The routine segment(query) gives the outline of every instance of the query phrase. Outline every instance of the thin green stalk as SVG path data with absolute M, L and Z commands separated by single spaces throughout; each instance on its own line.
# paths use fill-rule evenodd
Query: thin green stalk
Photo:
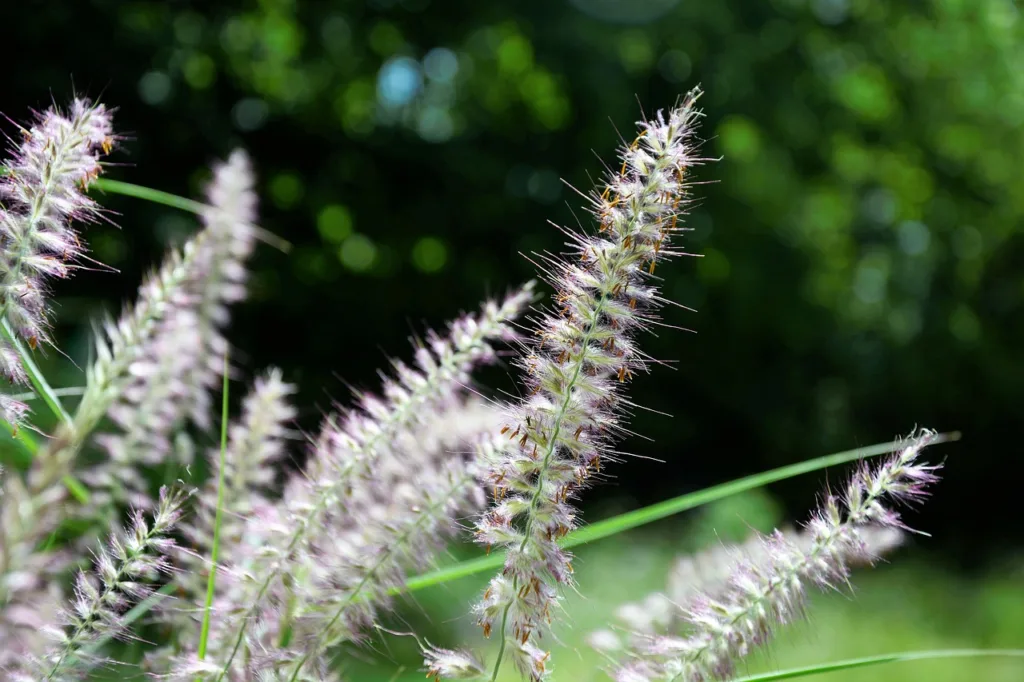
M 226 466 L 226 457 L 228 422 L 228 390 L 229 378 L 228 353 L 225 351 L 223 371 L 222 412 L 221 437 L 217 486 L 217 497 L 209 571 L 201 632 L 197 655 L 200 661 L 205 659 L 209 634 L 213 600 L 215 592 L 215 584 L 217 564 L 219 556 L 219 546 L 224 490 L 224 474 Z M 201 678 L 197 677 L 197 682 L 201 682 Z
M 1024 658 L 1024 649 L 949 649 L 943 650 L 909 651 L 852 659 L 848 659 L 809 666 L 752 675 L 738 678 L 733 682 L 767 682 L 821 674 L 890 663 L 941 659 L 995 657 Z
M 200 202 L 159 190 L 134 184 L 106 178 L 97 178 L 92 182 L 91 186 L 106 192 L 132 197 L 164 205 L 200 215 L 206 210 L 207 206 Z
M 900 447 L 900 443 L 888 442 L 849 450 L 766 471 L 714 486 L 622 514 L 573 531 L 559 542 L 562 547 L 569 548 L 609 537 L 736 494 L 800 475 L 870 457 L 891 453 Z M 402 588 L 394 588 L 393 593 L 411 592 L 497 568 L 504 564 L 501 554 L 478 557 L 410 578 Z M 937 436 L 934 443 L 956 441 L 961 437 L 958 431 Z

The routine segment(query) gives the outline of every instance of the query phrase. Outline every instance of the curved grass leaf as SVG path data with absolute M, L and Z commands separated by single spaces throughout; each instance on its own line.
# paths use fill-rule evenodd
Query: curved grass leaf
M 125 182 L 103 178 L 97 178 L 92 182 L 91 186 L 103 191 L 148 201 L 197 214 L 201 214 L 209 208 L 206 204 L 160 190 Z M 260 239 L 284 252 L 290 251 L 291 243 L 257 226 L 253 226 Z

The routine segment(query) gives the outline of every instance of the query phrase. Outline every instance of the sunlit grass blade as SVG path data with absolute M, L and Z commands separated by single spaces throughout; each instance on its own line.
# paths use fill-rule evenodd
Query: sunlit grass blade
M 769 682 L 790 679 L 871 666 L 900 662 L 943 659 L 993 657 L 1024 658 L 1024 649 L 949 649 L 943 650 L 908 651 L 853 659 L 849 659 L 802 667 L 747 676 L 735 679 L 734 682 Z
M 15 351 L 19 357 L 26 374 L 35 389 L 36 393 L 41 397 L 57 419 L 70 426 L 72 422 L 71 416 L 64 408 L 59 398 L 49 385 L 41 371 L 35 363 L 30 352 L 20 340 L 11 328 L 6 318 L 0 324 L 0 330 L 5 340 Z
M 618 515 L 579 529 L 567 535 L 560 544 L 567 548 L 609 537 L 733 495 L 796 476 L 869 457 L 890 453 L 901 445 L 897 442 L 888 442 L 841 452 L 774 469 L 738 479 Z M 410 578 L 403 588 L 396 588 L 393 593 L 410 592 L 500 567 L 505 559 L 500 553 L 468 560 L 424 574 Z M 955 432 L 938 436 L 935 443 L 958 440 L 960 434 Z
M 206 204 L 160 190 L 125 182 L 103 178 L 95 179 L 91 186 L 103 191 L 139 199 L 167 206 L 196 214 L 201 214 L 209 208 Z M 253 226 L 261 240 L 284 252 L 290 251 L 291 243 L 257 226 Z

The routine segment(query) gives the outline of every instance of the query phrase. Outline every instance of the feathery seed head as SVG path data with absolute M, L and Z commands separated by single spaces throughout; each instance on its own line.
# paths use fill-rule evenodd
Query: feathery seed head
M 52 107 L 37 117 L 35 123 L 23 132 L 21 141 L 14 148 L 0 181 L 0 299 L 4 316 L 18 335 L 32 346 L 49 341 L 44 278 L 66 276 L 85 248 L 70 223 L 75 220 L 92 220 L 98 212 L 98 205 L 82 192 L 101 172 L 100 156 L 110 152 L 113 142 L 110 112 L 101 104 L 95 104 L 83 99 L 75 99 L 67 113 Z M 17 379 L 17 371 L 10 378 Z
M 529 397 L 512 410 L 502 432 L 508 440 L 502 457 L 494 463 L 488 478 L 495 491 L 495 503 L 477 522 L 477 541 L 488 546 L 503 546 L 507 554 L 503 574 L 493 579 L 476 612 L 486 635 L 499 628 L 518 667 L 531 679 L 540 680 L 547 669 L 547 657 L 534 643 L 547 627 L 558 599 L 557 586 L 571 583 L 571 556 L 556 543 L 575 527 L 574 496 L 614 453 L 610 446 L 622 431 L 620 402 L 625 383 L 647 365 L 632 336 L 652 322 L 660 300 L 651 279 L 657 261 L 675 254 L 669 240 L 680 230 L 679 217 L 688 203 L 688 172 L 702 160 L 695 155 L 696 100 L 700 91 L 694 90 L 672 111 L 640 123 L 640 135 L 622 150 L 622 168 L 610 177 L 603 191 L 589 197 L 599 230 L 593 235 L 567 232 L 572 250 L 568 261 L 549 260 L 548 278 L 555 289 L 556 310 L 543 315 L 539 323 L 539 341 L 524 354 L 521 364 L 527 375 Z
M 847 582 L 852 564 L 872 562 L 879 552 L 892 546 L 894 537 L 884 529 L 906 529 L 899 516 L 887 506 L 887 500 L 916 501 L 926 494 L 926 486 L 936 481 L 937 466 L 918 461 L 922 449 L 936 440 L 935 432 L 925 430 L 912 435 L 899 452 L 877 466 L 860 465 L 850 479 L 842 499 L 828 493 L 800 536 L 788 537 L 779 531 L 757 538 L 757 548 L 733 561 L 727 578 L 720 587 L 713 584 L 688 599 L 682 618 L 686 636 L 655 634 L 639 636 L 633 659 L 615 669 L 614 679 L 633 682 L 660 680 L 706 682 L 731 679 L 737 662 L 770 639 L 777 627 L 802 617 L 807 583 L 823 588 L 835 588 Z
M 190 495 L 162 488 L 156 508 L 150 522 L 138 511 L 132 513 L 130 526 L 118 534 L 112 534 L 107 545 L 96 554 L 94 573 L 79 572 L 75 582 L 75 595 L 70 608 L 65 611 L 66 629 L 56 632 L 58 644 L 39 659 L 24 661 L 25 665 L 41 672 L 46 680 L 65 679 L 67 670 L 83 672 L 96 664 L 97 660 L 87 655 L 86 648 L 103 635 L 120 636 L 126 631 L 122 616 L 131 605 L 147 597 L 153 591 L 150 582 L 170 568 L 166 555 L 174 549 L 175 543 L 168 536 L 180 518 L 183 505 Z
M 170 291 L 157 289 L 159 311 L 159 321 L 145 320 L 154 328 L 141 339 L 138 331 L 128 326 L 124 340 L 112 336 L 132 358 L 120 359 L 129 377 L 120 383 L 118 400 L 106 411 L 121 433 L 103 434 L 96 439 L 110 457 L 108 462 L 88 472 L 83 478 L 98 490 L 94 503 L 108 504 L 124 491 L 135 506 L 143 506 L 149 497 L 139 467 L 159 463 L 172 454 L 188 454 L 188 450 L 175 449 L 171 436 L 189 418 L 202 429 L 211 428 L 212 393 L 219 385 L 223 359 L 228 344 L 221 333 L 229 318 L 227 305 L 244 297 L 245 260 L 251 254 L 255 241 L 255 207 L 254 178 L 246 153 L 236 149 L 225 163 L 216 165 L 207 193 L 210 205 L 203 215 L 204 230 L 187 246 L 184 259 L 172 258 L 174 285 Z M 143 293 L 150 294 L 154 286 L 146 284 Z
M 499 302 L 487 302 L 478 316 L 464 316 L 450 325 L 446 337 L 430 334 L 416 350 L 414 367 L 395 362 L 394 378 L 385 377 L 381 397 L 361 394 L 356 410 L 326 417 L 305 472 L 288 483 L 264 550 L 243 572 L 261 576 L 248 592 L 240 592 L 235 603 L 223 609 L 231 614 L 226 657 L 221 664 L 224 672 L 238 667 L 236 655 L 245 641 L 249 621 L 259 614 L 285 611 L 293 624 L 295 641 L 306 642 L 305 654 L 292 660 L 292 671 L 303 671 L 327 645 L 357 639 L 379 605 L 387 602 L 388 588 L 401 582 L 403 566 L 418 565 L 432 557 L 455 512 L 481 497 L 473 484 L 477 469 L 460 456 L 439 464 L 435 454 L 424 454 L 422 447 L 437 438 L 421 438 L 425 427 L 448 410 L 465 411 L 460 402 L 473 367 L 497 358 L 493 343 L 517 338 L 510 325 L 532 299 L 532 282 Z M 451 425 L 472 426 L 473 420 L 459 420 Z

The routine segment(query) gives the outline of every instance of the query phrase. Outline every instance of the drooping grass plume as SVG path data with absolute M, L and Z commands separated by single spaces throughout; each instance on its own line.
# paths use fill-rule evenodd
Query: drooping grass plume
M 669 112 L 640 123 L 640 135 L 622 150 L 622 168 L 610 176 L 604 190 L 591 196 L 592 209 L 599 226 L 595 235 L 567 231 L 572 251 L 567 260 L 550 260 L 548 278 L 556 291 L 556 309 L 540 319 L 537 343 L 526 351 L 521 363 L 527 374 L 528 398 L 511 410 L 505 430 L 509 440 L 504 457 L 495 463 L 489 477 L 497 493 L 493 507 L 477 522 L 477 540 L 483 545 L 505 549 L 504 570 L 493 578 L 475 611 L 486 636 L 496 631 L 501 641 L 493 679 L 507 653 L 524 676 L 539 681 L 548 672 L 548 655 L 540 643 L 558 606 L 558 588 L 571 584 L 571 556 L 557 542 L 575 527 L 574 497 L 615 453 L 613 444 L 624 431 L 623 418 L 628 408 L 624 388 L 633 375 L 647 364 L 633 337 L 654 322 L 654 312 L 662 303 L 652 277 L 657 262 L 676 253 L 669 242 L 680 231 L 679 218 L 688 201 L 689 171 L 700 161 L 695 151 L 696 100 L 701 92 L 694 90 Z
M 587 641 L 595 649 L 612 657 L 638 655 L 626 652 L 628 648 L 643 649 L 653 636 L 677 634 L 686 630 L 688 613 L 685 608 L 698 596 L 717 598 L 729 592 L 732 569 L 740 562 L 759 563 L 765 561 L 770 548 L 759 534 L 755 534 L 739 545 L 714 545 L 695 554 L 677 557 L 669 570 L 664 591 L 650 593 L 642 601 L 623 604 L 616 611 L 616 627 L 597 630 L 588 635 Z M 904 534 L 900 529 L 882 526 L 868 526 L 860 530 L 861 548 L 853 548 L 848 557 L 849 565 L 870 565 L 902 544 Z M 816 539 L 809 531 L 782 530 L 786 543 L 808 552 Z M 857 555 L 856 549 L 862 549 L 863 555 Z
M 838 496 L 829 491 L 806 527 L 810 543 L 793 543 L 778 531 L 761 539 L 763 550 L 734 564 L 725 589 L 700 593 L 685 605 L 686 632 L 680 635 L 655 635 L 648 638 L 642 648 L 613 672 L 616 682 L 707 682 L 732 679 L 738 662 L 770 639 L 775 629 L 801 616 L 807 585 L 829 588 L 840 587 L 848 581 L 851 564 L 872 556 L 863 536 L 865 529 L 881 527 L 908 529 L 888 502 L 917 503 L 927 495 L 927 488 L 937 480 L 937 466 L 924 464 L 919 460 L 922 450 L 933 442 L 936 434 L 930 430 L 911 435 L 902 450 L 877 467 L 863 463 Z

